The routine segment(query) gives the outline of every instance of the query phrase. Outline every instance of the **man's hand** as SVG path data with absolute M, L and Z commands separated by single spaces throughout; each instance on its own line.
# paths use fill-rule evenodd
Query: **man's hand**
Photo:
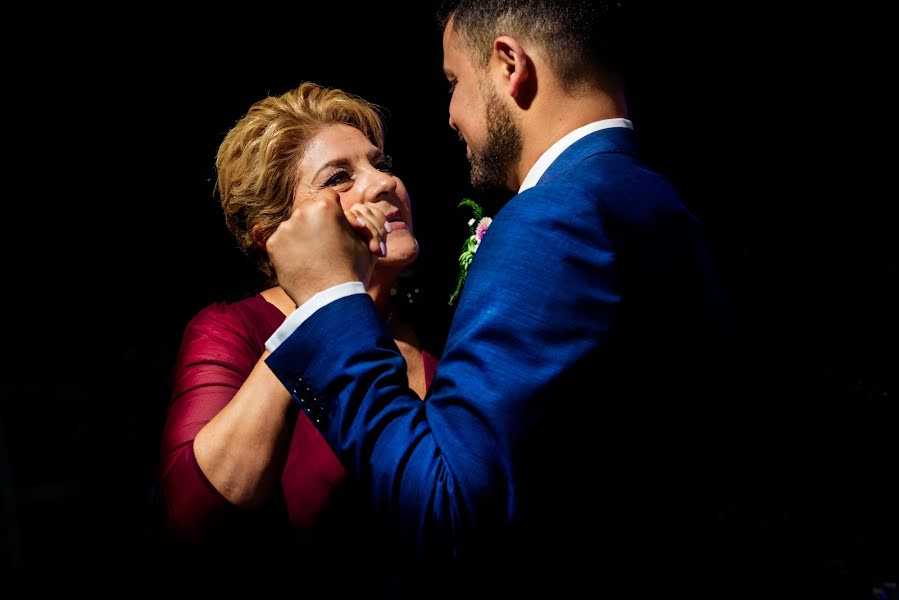
M 377 257 L 386 254 L 385 216 L 380 211 L 370 206 L 358 204 L 345 212 L 341 206 L 338 194 L 333 190 L 327 188 L 311 199 L 298 199 L 289 218 L 282 222 L 266 242 L 266 250 L 277 275 L 279 284 L 298 307 L 315 294 L 335 285 L 352 281 L 360 281 L 367 286 Z

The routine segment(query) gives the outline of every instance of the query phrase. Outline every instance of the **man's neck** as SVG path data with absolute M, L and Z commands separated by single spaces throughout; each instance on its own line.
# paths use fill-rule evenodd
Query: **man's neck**
M 555 143 L 574 130 L 593 122 L 605 119 L 627 116 L 623 98 L 616 99 L 603 92 L 595 91 L 578 95 L 560 94 L 549 95 L 539 101 L 535 101 L 527 111 L 523 113 L 521 122 L 523 143 L 521 157 L 514 174 L 515 180 L 510 183 L 510 189 L 517 190 L 538 159 Z

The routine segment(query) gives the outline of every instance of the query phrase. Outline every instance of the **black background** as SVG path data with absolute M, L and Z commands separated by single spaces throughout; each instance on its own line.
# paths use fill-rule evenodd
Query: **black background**
M 258 289 L 251 264 L 235 249 L 213 194 L 215 150 L 226 132 L 254 101 L 309 80 L 354 92 L 387 109 L 387 149 L 411 193 L 422 254 L 418 269 L 424 306 L 435 315 L 429 335 L 439 340 L 451 315 L 444 305 L 455 278 L 454 259 L 468 228 L 457 201 L 469 195 L 493 206 L 503 198 L 472 195 L 463 148 L 447 125 L 448 87 L 441 73 L 440 33 L 432 24 L 430 3 L 404 8 L 338 6 L 265 13 L 234 12 L 198 22 L 177 14 L 58 14 L 18 23 L 28 42 L 6 50 L 11 59 L 6 106 L 7 206 L 4 294 L 6 310 L 0 430 L 3 567 L 18 582 L 87 586 L 124 573 L 137 588 L 164 568 L 166 547 L 158 528 L 154 484 L 171 367 L 185 323 L 209 302 L 246 296 Z M 630 114 L 654 165 L 674 180 L 690 208 L 707 224 L 718 264 L 761 393 L 757 408 L 774 426 L 777 448 L 790 447 L 749 503 L 760 525 L 810 573 L 864 598 L 878 581 L 895 580 L 899 560 L 896 451 L 899 277 L 894 200 L 883 184 L 887 163 L 870 140 L 887 126 L 876 114 L 878 39 L 872 14 L 859 20 L 799 11 L 770 13 L 738 4 L 726 9 L 636 9 L 628 65 Z M 844 41 L 852 35 L 865 41 L 850 53 Z M 760 453 L 774 440 L 760 431 Z

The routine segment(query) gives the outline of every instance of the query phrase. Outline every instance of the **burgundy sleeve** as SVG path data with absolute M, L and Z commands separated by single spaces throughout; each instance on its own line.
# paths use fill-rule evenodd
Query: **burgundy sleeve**
M 166 523 L 172 534 L 185 541 L 196 542 L 204 539 L 239 509 L 226 500 L 208 480 L 197 463 L 193 449 L 193 441 L 197 433 L 231 401 L 254 367 L 264 349 L 264 342 L 283 321 L 284 315 L 258 296 L 235 304 L 215 304 L 201 311 L 187 326 L 175 364 L 172 394 L 162 440 L 160 489 L 165 502 Z M 281 481 L 283 497 L 289 521 L 296 530 L 303 531 L 315 526 L 322 512 L 345 475 L 344 469 L 315 426 L 299 410 L 296 420 Z M 426 385 L 432 382 L 437 360 L 424 351 Z
M 216 304 L 201 311 L 188 325 L 183 336 L 173 375 L 172 399 L 168 409 L 161 447 L 161 467 L 160 488 L 164 499 L 167 525 L 173 534 L 188 541 L 199 541 L 234 507 L 215 489 L 198 466 L 193 449 L 193 441 L 197 433 L 232 399 L 251 371 L 261 354 L 238 317 L 225 304 Z

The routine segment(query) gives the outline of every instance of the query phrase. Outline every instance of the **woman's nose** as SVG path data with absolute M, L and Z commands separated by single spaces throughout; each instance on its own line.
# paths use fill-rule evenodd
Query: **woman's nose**
M 374 203 L 381 200 L 382 195 L 395 193 L 396 187 L 396 179 L 389 173 L 378 170 L 373 170 L 366 179 L 366 184 L 363 193 L 363 201 Z

